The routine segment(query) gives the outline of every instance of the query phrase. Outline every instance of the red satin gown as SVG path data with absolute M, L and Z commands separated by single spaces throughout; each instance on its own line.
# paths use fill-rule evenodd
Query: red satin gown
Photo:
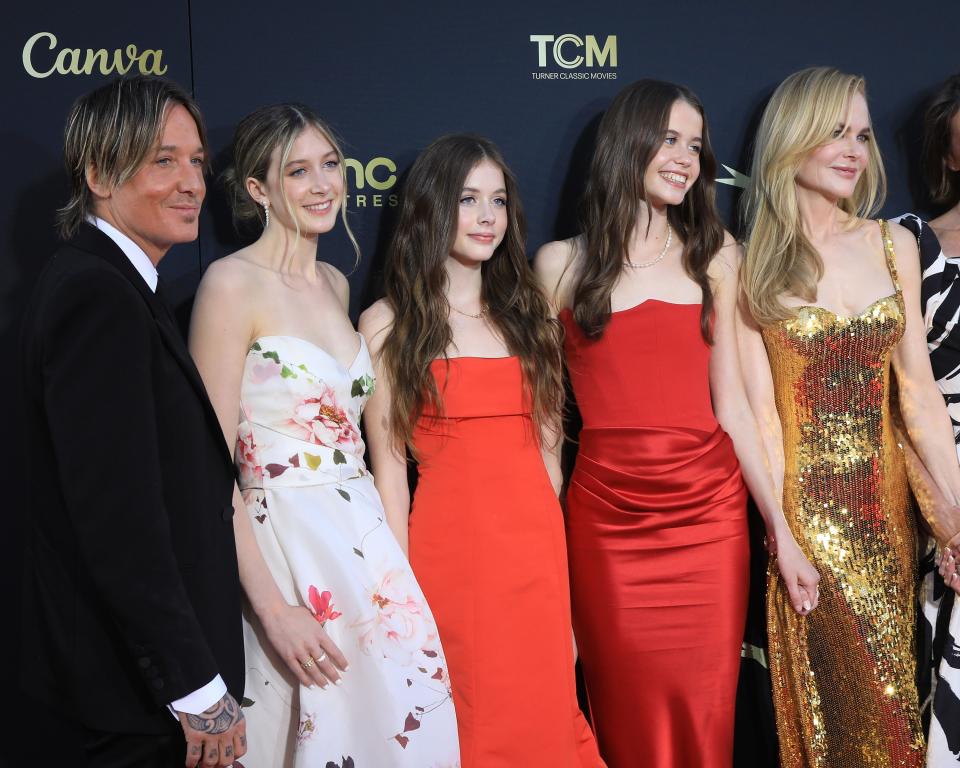
M 414 433 L 419 476 L 410 517 L 409 546 L 411 564 L 436 619 L 448 666 L 457 716 L 463 768 L 577 768 L 602 765 L 593 735 L 576 701 L 566 549 L 562 513 L 546 471 L 523 389 L 520 364 L 516 357 L 499 358 L 456 358 L 431 364 L 442 400 L 442 416 L 423 415 Z
M 565 351 L 570 378 L 583 422 L 576 465 L 567 491 L 567 529 L 574 624 L 595 731 L 603 757 L 612 768 L 727 768 L 732 765 L 735 697 L 748 591 L 747 495 L 731 440 L 712 414 L 708 372 L 710 348 L 700 336 L 700 306 L 648 300 L 632 308 L 614 313 L 599 340 L 588 341 L 566 309 L 560 315 L 566 330 Z

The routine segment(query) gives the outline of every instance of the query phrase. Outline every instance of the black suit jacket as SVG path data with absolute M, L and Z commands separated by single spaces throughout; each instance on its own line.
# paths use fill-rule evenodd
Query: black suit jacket
M 173 718 L 165 706 L 221 675 L 238 702 L 243 692 L 243 662 L 239 583 L 232 525 L 233 463 L 197 370 L 165 304 L 153 294 L 119 247 L 104 234 L 86 223 L 76 237 L 59 249 L 43 272 L 23 320 L 21 350 L 28 472 L 23 679 L 27 691 L 90 728 L 115 732 L 168 733 Z

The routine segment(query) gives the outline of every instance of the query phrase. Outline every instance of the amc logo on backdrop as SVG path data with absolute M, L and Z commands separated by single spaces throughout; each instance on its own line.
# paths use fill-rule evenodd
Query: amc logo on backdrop
M 537 69 L 530 74 L 533 80 L 582 80 L 617 79 L 618 54 L 617 35 L 598 36 L 590 34 L 582 35 L 567 33 L 558 35 L 550 34 L 531 34 L 528 41 L 535 47 L 537 59 Z
M 393 207 L 398 206 L 398 195 L 389 192 L 397 182 L 397 167 L 394 161 L 386 157 L 374 157 L 365 163 L 355 158 L 345 158 L 344 163 L 347 179 L 351 192 L 347 196 L 347 203 L 354 208 L 379 208 L 384 206 Z

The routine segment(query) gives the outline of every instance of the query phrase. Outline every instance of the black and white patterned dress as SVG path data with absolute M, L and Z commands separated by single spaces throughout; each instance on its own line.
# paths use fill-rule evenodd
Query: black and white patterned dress
M 920 596 L 922 607 L 920 646 L 929 650 L 922 656 L 927 670 L 922 670 L 919 685 L 924 715 L 930 718 L 927 759 L 928 768 L 958 768 L 960 762 L 960 609 L 954 610 L 955 592 L 946 588 L 934 564 L 935 542 L 931 539 L 920 564 L 920 572 L 923 579 Z M 927 343 L 934 375 L 945 401 L 952 423 L 956 442 L 960 452 L 960 278 L 960 257 L 946 257 L 933 230 L 917 216 L 905 213 L 898 221 L 917 237 L 921 263 L 921 302 L 927 333 Z

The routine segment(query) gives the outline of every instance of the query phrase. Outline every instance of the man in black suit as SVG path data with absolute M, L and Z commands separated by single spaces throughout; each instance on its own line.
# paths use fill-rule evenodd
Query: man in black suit
M 98 766 L 229 765 L 245 752 L 245 725 L 239 705 L 244 677 L 239 583 L 232 525 L 233 464 L 218 421 L 158 286 L 156 266 L 173 244 L 195 240 L 205 188 L 206 138 L 198 107 L 178 86 L 162 78 L 137 77 L 115 81 L 79 99 L 71 111 L 65 137 L 65 161 L 71 177 L 72 199 L 59 215 L 65 242 L 43 271 L 24 319 L 21 354 L 27 433 L 29 520 L 27 527 L 24 686 L 38 698 L 80 725 L 88 764 Z

